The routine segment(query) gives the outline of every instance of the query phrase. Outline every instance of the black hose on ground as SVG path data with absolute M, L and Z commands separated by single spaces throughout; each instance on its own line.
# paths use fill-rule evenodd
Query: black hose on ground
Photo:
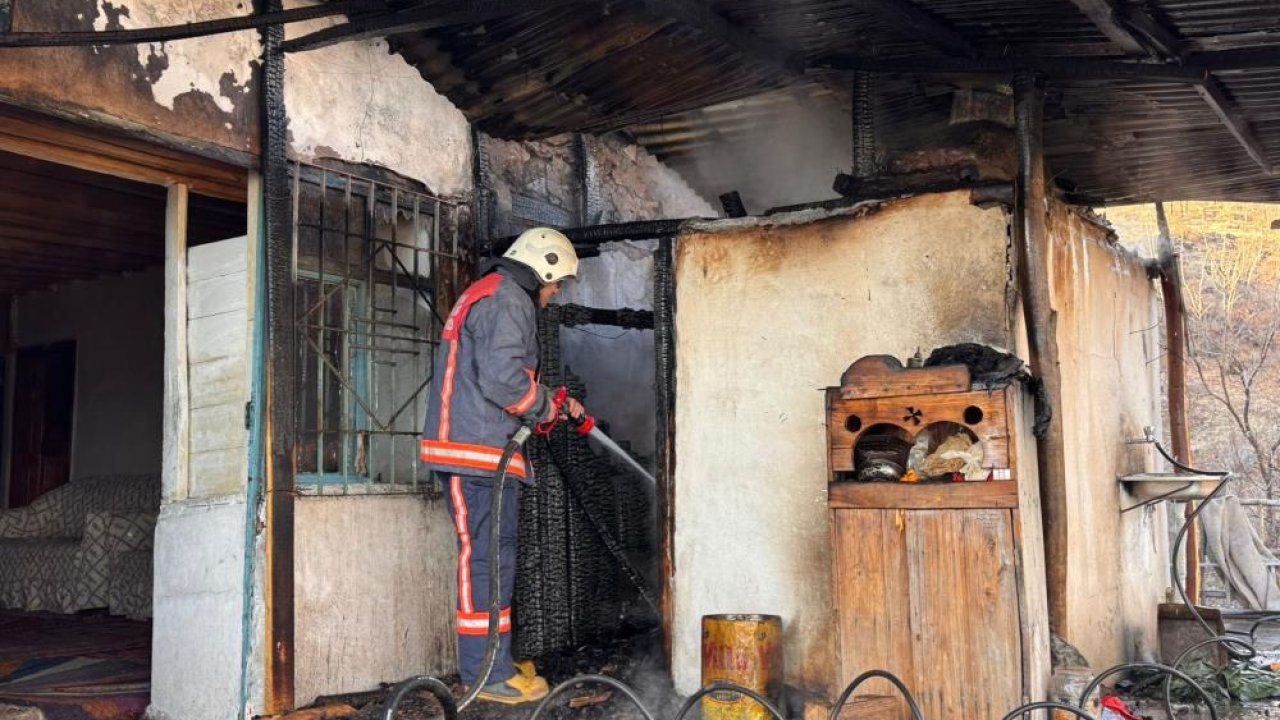
M 1011 711 L 1004 716 L 1003 720 L 1013 720 L 1020 717 L 1024 718 L 1032 711 L 1040 709 L 1068 712 L 1084 720 L 1097 720 L 1094 716 L 1079 707 L 1065 703 L 1053 701 L 1039 701 L 1025 704 Z
M 702 688 L 687 698 L 672 720 L 683 720 L 701 698 L 716 692 L 728 692 L 748 697 L 759 704 L 776 720 L 787 720 L 785 715 L 767 698 L 758 692 L 740 685 L 723 681 L 716 681 Z
M 509 465 L 515 454 L 533 432 L 530 424 L 523 424 L 509 438 L 492 479 L 490 518 L 489 557 L 489 609 L 486 653 L 481 673 L 456 705 L 452 704 L 452 695 L 448 693 L 448 702 L 438 691 L 444 684 L 434 678 L 422 676 L 405 681 L 396 687 L 383 713 L 383 720 L 393 720 L 396 709 L 407 693 L 416 687 L 425 687 L 437 695 L 445 709 L 446 720 L 456 720 L 457 713 L 471 704 L 490 677 L 500 645 L 501 583 L 500 568 L 500 556 L 502 499 Z
M 836 720 L 840 715 L 846 703 L 859 686 L 868 680 L 875 678 L 886 680 L 895 686 L 902 695 L 908 705 L 914 720 L 923 720 L 923 715 L 914 696 L 902 681 L 896 675 L 884 670 L 874 669 L 865 672 L 856 677 L 843 691 L 833 706 L 829 715 L 830 720 Z
M 1131 670 L 1138 669 L 1152 670 L 1181 680 L 1193 689 L 1204 701 L 1209 710 L 1211 720 L 1218 720 L 1217 711 L 1212 698 L 1201 686 L 1188 676 L 1175 668 L 1157 663 L 1136 662 L 1114 666 L 1097 675 L 1081 694 L 1077 706 L 1083 708 L 1087 702 L 1089 697 L 1102 683 L 1105 679 L 1113 675 Z M 1170 713 L 1169 718 L 1176 717 Z
M 458 720 L 459 709 L 448 686 L 436 678 L 429 676 L 416 676 L 400 683 L 394 687 L 383 714 L 383 720 L 392 720 L 396 709 L 408 693 L 420 688 L 424 688 L 430 691 L 438 700 L 443 709 L 445 720 Z

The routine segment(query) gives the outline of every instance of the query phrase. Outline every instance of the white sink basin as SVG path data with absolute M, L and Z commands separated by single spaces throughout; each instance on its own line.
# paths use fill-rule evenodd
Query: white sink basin
M 1144 502 L 1160 499 L 1179 502 L 1204 499 L 1216 489 L 1225 478 L 1217 475 L 1206 475 L 1183 473 L 1141 473 L 1118 477 L 1126 489 L 1137 499 Z

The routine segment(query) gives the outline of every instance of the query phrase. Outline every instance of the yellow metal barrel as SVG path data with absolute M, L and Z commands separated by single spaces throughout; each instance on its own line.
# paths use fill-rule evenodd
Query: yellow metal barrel
M 779 702 L 783 680 L 782 619 L 775 615 L 748 615 L 728 614 L 704 616 L 702 620 L 702 686 L 718 681 L 730 682 L 756 691 L 770 699 L 775 705 Z M 726 692 L 709 694 L 702 699 L 703 720 L 767 720 L 771 715 L 757 702 L 741 695 Z

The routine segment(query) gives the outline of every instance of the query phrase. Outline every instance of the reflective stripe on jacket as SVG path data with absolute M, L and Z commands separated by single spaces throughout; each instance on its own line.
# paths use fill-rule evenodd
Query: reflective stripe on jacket
M 420 459 L 430 471 L 475 476 L 495 473 L 505 444 L 523 420 L 536 421 L 547 420 L 552 413 L 551 392 L 537 381 L 538 351 L 535 302 L 509 266 L 499 265 L 498 270 L 482 277 L 462 293 L 446 321 L 436 355 L 425 426 L 420 444 Z M 521 453 L 517 453 L 508 465 L 509 474 L 527 480 L 531 474 Z

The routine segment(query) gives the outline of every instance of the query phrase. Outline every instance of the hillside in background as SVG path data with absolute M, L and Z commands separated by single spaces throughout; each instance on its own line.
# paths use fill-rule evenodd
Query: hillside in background
M 1280 347 L 1280 239 L 1280 204 L 1181 202 L 1165 204 L 1170 234 L 1181 260 L 1189 340 L 1189 420 L 1195 465 L 1205 469 L 1229 469 L 1239 476 L 1235 491 L 1242 497 L 1274 502 L 1280 497 Z M 1150 257 L 1155 257 L 1159 234 L 1154 205 L 1107 208 L 1105 215 L 1117 232 L 1120 242 Z M 1275 505 L 1254 506 L 1269 547 L 1280 547 L 1280 513 Z

